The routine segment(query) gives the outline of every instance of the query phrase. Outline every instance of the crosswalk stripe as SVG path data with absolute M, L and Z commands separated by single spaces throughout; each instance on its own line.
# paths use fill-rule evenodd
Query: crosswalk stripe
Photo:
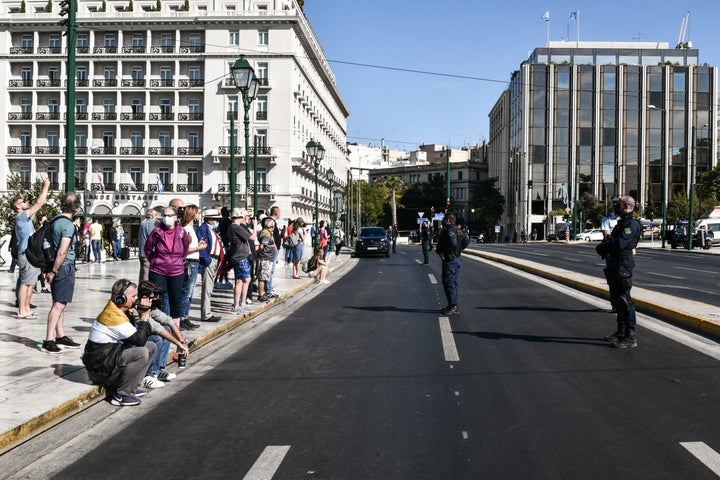
M 719 454 L 703 442 L 680 442 L 680 444 L 718 476 L 720 476 L 720 454 Z
M 250 470 L 242 480 L 269 480 L 273 477 L 290 448 L 290 446 L 267 446 Z

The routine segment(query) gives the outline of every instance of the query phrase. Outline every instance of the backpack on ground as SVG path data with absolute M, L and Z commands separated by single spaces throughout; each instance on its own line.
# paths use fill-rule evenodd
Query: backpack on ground
M 51 227 L 54 222 L 61 217 L 69 221 L 68 217 L 58 216 L 51 221 L 44 224 L 29 237 L 27 246 L 25 253 L 28 262 L 35 267 L 40 269 L 42 273 L 48 273 L 52 271 L 57 253 L 57 249 L 53 244 L 51 236 Z

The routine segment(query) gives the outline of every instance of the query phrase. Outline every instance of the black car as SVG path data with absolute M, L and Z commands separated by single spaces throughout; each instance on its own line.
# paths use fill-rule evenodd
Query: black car
M 563 228 L 563 230 L 559 230 L 555 232 L 547 234 L 546 239 L 548 242 L 562 240 L 566 240 L 567 236 L 566 237 L 566 232 Z
M 362 227 L 358 235 L 355 246 L 355 256 L 370 255 L 383 255 L 388 258 L 390 254 L 390 242 L 387 236 L 386 230 L 382 227 Z
M 707 249 L 711 248 L 713 242 L 714 236 L 712 231 L 701 229 L 697 230 L 693 227 L 690 228 L 687 221 L 678 221 L 671 225 L 672 229 L 668 234 L 669 242 L 673 250 L 679 247 L 688 249 L 690 245 L 689 240 L 688 231 L 692 231 L 693 245 L 692 243 L 693 248 L 700 247 Z M 705 238 L 700 238 L 704 235 Z

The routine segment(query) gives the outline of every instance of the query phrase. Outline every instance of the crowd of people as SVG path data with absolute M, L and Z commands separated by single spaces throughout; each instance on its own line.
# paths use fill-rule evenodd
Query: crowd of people
M 267 302 L 278 296 L 273 287 L 273 279 L 281 250 L 285 252 L 285 265 L 297 280 L 306 272 L 319 283 L 327 283 L 328 250 L 332 242 L 335 246 L 335 254 L 339 255 L 345 236 L 339 221 L 332 232 L 325 221 L 309 228 L 301 217 L 280 228 L 281 211 L 276 205 L 265 215 L 254 216 L 244 208 L 229 209 L 218 204 L 204 210 L 175 198 L 161 211 L 148 209 L 138 231 L 138 254 L 139 270 L 137 282 L 126 279 L 117 280 L 112 287 L 110 298 L 92 325 L 83 356 L 90 381 L 106 387 L 112 404 L 126 406 L 139 404 L 145 389 L 162 388 L 176 376 L 165 370 L 172 345 L 177 351 L 177 357 L 188 357 L 186 333 L 200 326 L 190 320 L 190 307 L 197 282 L 201 281 L 199 322 L 219 322 L 222 316 L 213 311 L 211 298 L 215 289 L 233 288 L 233 302 L 230 310 L 236 314 L 249 314 L 258 303 Z M 74 300 L 76 262 L 90 263 L 124 259 L 124 231 L 119 218 L 104 228 L 97 218 L 83 225 L 80 201 L 75 194 L 65 194 L 60 201 L 60 214 L 51 220 L 49 239 L 57 253 L 52 267 L 44 271 L 32 265 L 25 256 L 29 238 L 36 230 L 35 217 L 47 200 L 49 183 L 45 181 L 38 200 L 32 205 L 19 196 L 10 203 L 16 214 L 13 236 L 16 246 L 13 255 L 19 270 L 16 290 L 18 319 L 36 319 L 39 315 L 32 310 L 30 300 L 39 280 L 49 284 L 53 302 L 47 317 L 47 333 L 40 349 L 47 353 L 60 353 L 66 348 L 78 349 L 82 346 L 64 333 L 65 308 Z M 305 258 L 305 245 L 312 242 L 314 254 Z M 234 280 L 234 285 L 228 282 L 230 274 Z

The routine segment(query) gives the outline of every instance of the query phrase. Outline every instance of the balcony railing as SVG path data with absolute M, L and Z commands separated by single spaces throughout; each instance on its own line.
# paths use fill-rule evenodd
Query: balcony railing
M 114 183 L 105 183 L 104 185 L 104 190 L 107 191 L 115 191 L 116 189 L 116 184 Z M 102 191 L 103 189 L 103 185 L 100 183 L 91 183 L 91 190 L 94 191 Z
M 272 148 L 268 146 L 258 146 L 257 149 L 257 155 L 272 155 Z M 251 156 L 255 153 L 255 147 L 250 147 L 249 150 Z
M 259 194 L 263 194 L 272 193 L 273 191 L 273 187 L 272 185 L 264 184 L 261 184 L 257 185 L 257 190 Z M 248 188 L 248 192 L 253 193 L 254 193 L 254 185 L 251 184 Z
M 31 77 L 30 79 L 12 80 L 9 81 L 9 87 L 32 87 L 33 85 L 33 80 Z
M 164 53 L 173 53 L 174 51 L 174 46 L 152 46 L 151 49 L 151 53 L 155 54 Z
M 268 116 L 266 111 L 257 111 L 256 114 L 256 120 L 267 120 L 267 116 Z
M 229 146 L 219 146 L 218 149 L 218 154 L 221 155 L 230 155 L 231 147 Z M 241 155 L 242 153 L 242 149 L 241 147 L 236 145 L 235 148 L 235 155 Z
M 88 112 L 76 112 L 75 115 L 76 120 L 88 120 Z M 64 119 L 67 119 L 67 113 L 64 114 Z
M 189 46 L 181 47 L 180 49 L 180 53 L 202 53 L 206 50 L 205 49 L 204 45 L 199 45 L 195 46 Z
M 146 83 L 146 79 L 123 79 L 121 83 L 123 87 L 145 87 Z
M 119 186 L 119 191 L 145 191 L 145 185 L 140 183 L 134 186 L 128 183 L 120 183 Z
M 77 146 L 74 148 L 75 154 L 79 154 L 84 155 L 88 153 L 88 147 L 86 146 Z M 65 153 L 67 149 L 65 147 L 63 150 L 63 153 Z
M 8 146 L 7 151 L 8 154 L 31 154 L 32 152 L 32 147 L 30 146 Z
M 94 80 L 93 81 L 93 86 L 96 87 L 117 87 L 118 83 L 117 79 L 96 79 Z
M 77 46 L 76 48 L 76 52 L 82 54 L 86 54 L 90 53 L 90 47 L 88 46 Z
M 203 87 L 204 85 L 204 79 L 180 79 L 179 82 L 179 87 L 189 88 L 196 87 Z
M 108 46 L 100 47 L 98 46 L 93 48 L 93 53 L 97 54 L 110 53 L 117 53 L 119 47 L 115 46 Z
M 218 193 L 227 193 L 231 191 L 230 188 L 230 184 L 219 184 L 217 185 L 218 189 Z M 236 184 L 236 187 L 235 192 L 243 192 L 245 191 L 244 187 L 239 184 Z
M 150 87 L 174 87 L 175 82 L 174 79 L 151 79 L 150 82 Z
M 121 113 L 121 120 L 138 120 L 142 121 L 145 120 L 146 114 L 144 113 L 130 113 L 124 112 L 126 113 Z
M 226 119 L 230 120 L 232 117 L 234 120 L 238 120 L 239 116 L 239 112 L 237 111 L 228 111 L 226 114 Z
M 37 86 L 40 87 L 58 87 L 62 85 L 62 83 L 60 79 L 38 79 L 37 82 Z
M 120 155 L 144 155 L 145 153 L 145 148 L 143 147 L 120 147 Z
M 174 113 L 170 112 L 171 113 L 150 113 L 150 119 L 151 121 L 156 120 L 174 120 Z
M 117 120 L 117 112 L 104 112 L 102 113 L 92 113 L 92 120 Z
M 177 153 L 179 156 L 184 155 L 202 155 L 203 149 L 200 147 L 178 147 Z
M 148 151 L 149 155 L 173 155 L 174 148 L 172 147 L 149 147 Z
M 10 53 L 11 55 L 20 54 L 32 54 L 34 50 L 34 47 L 30 46 L 28 47 L 11 47 L 10 49 Z
M 75 81 L 77 87 L 88 87 L 89 85 L 89 79 L 85 78 L 81 79 L 76 79 L 76 83 Z
M 147 191 L 151 192 L 155 192 L 159 191 L 157 183 L 151 183 L 147 185 Z M 173 188 L 173 184 L 164 184 L 163 186 L 163 190 L 169 192 L 174 191 Z
M 36 146 L 35 149 L 35 153 L 38 154 L 59 154 L 60 152 L 60 147 L 58 146 Z
M 117 153 L 117 148 L 115 147 L 92 147 L 90 152 L 94 155 L 113 155 Z
M 8 120 L 31 120 L 32 118 L 32 112 L 9 112 L 8 115 Z
M 262 78 L 258 78 L 258 85 L 261 87 L 265 87 L 269 85 L 269 79 L 266 77 Z
M 233 77 L 231 76 L 225 78 L 223 84 L 224 87 L 237 88 Z
M 126 54 L 130 54 L 134 53 L 139 54 L 146 53 L 146 49 L 147 50 L 145 46 L 123 46 L 122 49 L 122 53 Z
M 61 47 L 57 46 L 40 46 L 42 47 L 38 47 L 37 53 L 40 54 L 60 54 L 61 52 Z
M 178 118 L 179 121 L 194 121 L 203 120 L 204 118 L 204 113 L 200 112 L 196 113 L 179 113 Z
M 175 191 L 178 192 L 202 192 L 202 184 L 176 184 L 176 188 Z
M 60 113 L 58 112 L 39 112 L 37 113 L 36 114 L 36 120 L 59 120 L 60 118 Z

